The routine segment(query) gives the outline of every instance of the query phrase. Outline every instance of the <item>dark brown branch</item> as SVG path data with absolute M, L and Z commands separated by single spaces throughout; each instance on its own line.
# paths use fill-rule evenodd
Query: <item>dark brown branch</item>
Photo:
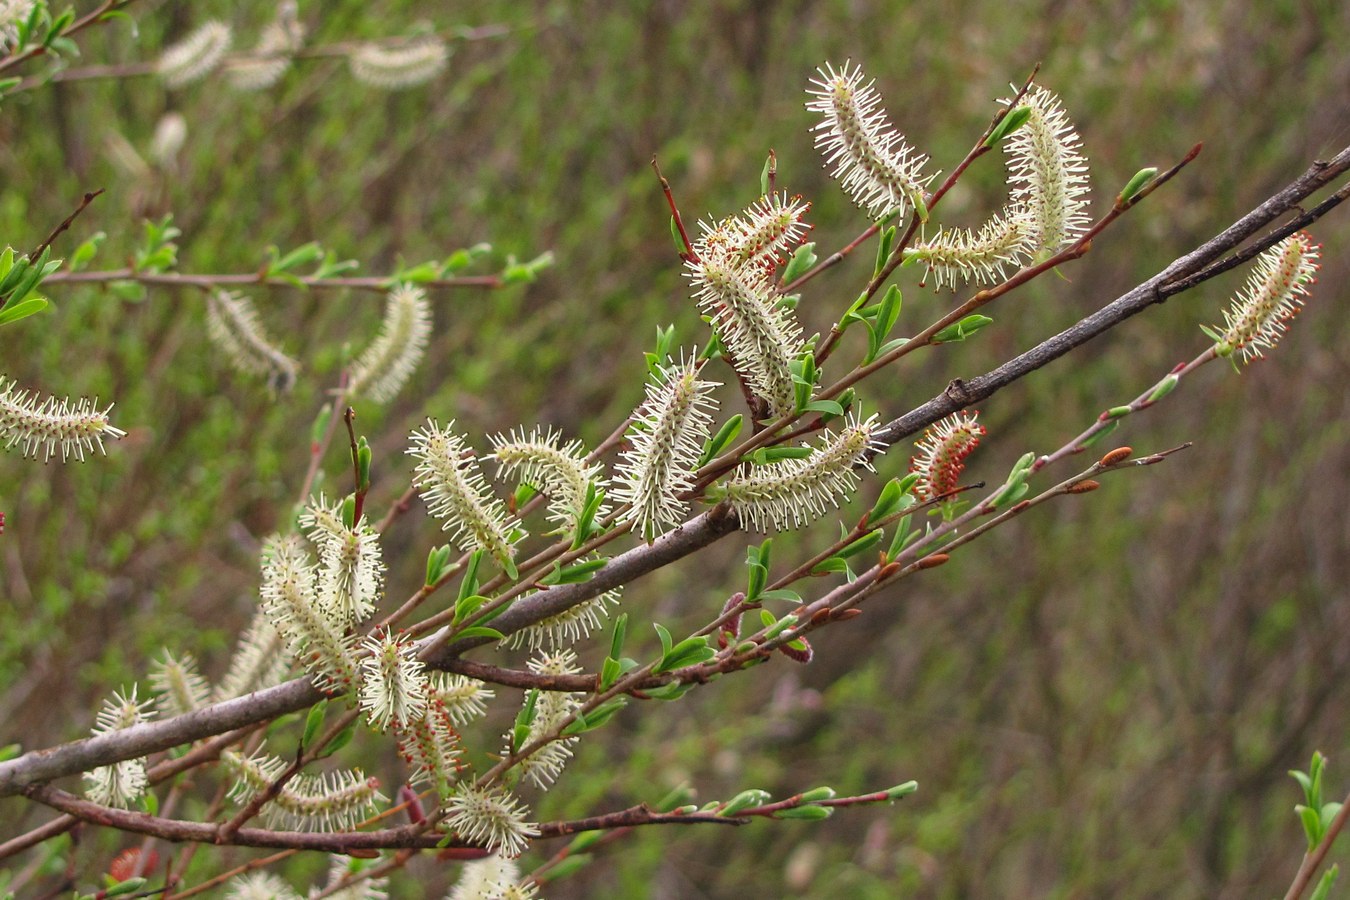
M 343 854 L 351 850 L 438 849 L 446 835 L 426 832 L 420 825 L 406 825 L 401 827 L 366 832 L 320 833 L 275 831 L 257 828 L 239 828 L 228 842 L 234 846 L 311 850 Z M 133 833 L 152 835 L 170 842 L 215 843 L 218 833 L 216 823 L 201 823 L 161 818 L 144 813 L 110 808 L 93 803 L 47 785 L 37 785 L 24 791 L 29 798 L 75 817 L 85 822 Z M 460 859 L 479 859 L 488 855 L 487 851 L 452 840 L 445 848 L 459 851 L 455 857 Z
M 50 247 L 57 238 L 70 227 L 73 222 L 95 198 L 104 193 L 104 189 L 101 188 L 92 192 L 86 192 L 77 208 L 50 233 L 46 239 L 29 254 L 28 259 L 29 264 L 36 263 L 41 256 L 43 251 Z

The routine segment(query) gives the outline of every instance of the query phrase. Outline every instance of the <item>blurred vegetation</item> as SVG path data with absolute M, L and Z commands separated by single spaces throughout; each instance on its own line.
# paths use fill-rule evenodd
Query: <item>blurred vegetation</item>
M 658 156 L 688 220 L 729 214 L 754 200 L 766 151 L 777 151 L 780 186 L 813 199 L 814 240 L 828 253 L 866 224 L 818 166 L 801 91 L 819 63 L 854 58 L 876 77 L 893 121 L 943 169 L 956 164 L 1005 94 L 1037 64 L 1083 134 L 1100 209 L 1137 168 L 1168 165 L 1203 140 L 1199 161 L 1104 235 L 1084 261 L 1000 302 L 980 338 L 873 380 L 863 397 L 889 417 L 1066 326 L 1172 260 L 1350 138 L 1350 6 L 1340 2 L 879 2 L 424 3 L 302 2 L 313 44 L 407 32 L 419 21 L 441 30 L 503 24 L 501 35 L 456 41 L 448 72 L 431 84 L 393 95 L 360 85 L 334 60 L 304 62 L 263 95 L 233 94 L 217 81 L 169 92 L 153 78 L 54 85 L 6 100 L 0 111 L 0 242 L 31 248 L 94 186 L 109 189 L 57 244 L 58 256 L 97 229 L 110 235 L 97 263 L 113 267 L 134 248 L 143 216 L 175 213 L 183 272 L 255 271 L 267 248 L 319 241 L 373 274 L 489 240 L 497 261 L 554 250 L 559 264 L 528 288 L 440 293 L 428 362 L 392 406 L 358 410 L 376 451 L 375 510 L 406 488 L 405 434 L 429 414 L 479 434 L 541 421 L 597 443 L 641 396 L 642 351 L 659 325 L 674 322 L 684 346 L 706 339 L 668 237 L 667 213 L 648 161 Z M 705 800 L 760 786 L 780 796 L 823 783 L 853 793 L 917 778 L 921 792 L 898 806 L 844 811 L 825 823 L 758 823 L 738 830 L 650 829 L 625 837 L 547 897 L 917 896 L 1242 897 L 1282 893 L 1303 851 L 1287 771 L 1321 747 L 1341 778 L 1350 712 L 1339 689 L 1350 665 L 1350 446 L 1346 304 L 1350 220 L 1337 212 L 1314 231 L 1326 248 L 1316 296 L 1271 360 L 1234 375 L 1214 365 L 1115 437 L 1143 451 L 1196 441 L 1186 454 L 1025 518 L 873 604 L 858 624 L 822 633 L 809 668 L 776 663 L 656 710 L 640 706 L 589 739 L 537 815 L 573 817 L 656 798 L 686 782 Z M 206 343 L 201 294 L 157 289 L 136 303 L 95 288 L 52 287 L 53 312 L 0 332 L 0 371 L 48 393 L 110 397 L 128 437 L 95 463 L 57 467 L 0 455 L 0 609 L 0 720 L 27 749 L 83 735 L 108 690 L 138 678 L 161 647 L 192 651 L 217 676 L 255 601 L 258 539 L 287 523 L 308 457 L 305 436 L 349 345 L 359 351 L 379 321 L 377 294 L 256 293 L 266 323 L 305 364 L 298 390 L 278 401 L 234 375 Z M 1238 272 L 1141 317 L 1002 393 L 981 410 L 991 433 L 967 474 L 997 480 L 1026 449 L 1050 449 L 1205 345 L 1196 324 L 1213 321 L 1242 276 Z M 91 30 L 79 40 L 87 62 L 143 61 L 206 17 L 223 17 L 247 37 L 273 16 L 274 3 L 135 3 L 136 35 L 124 24 Z M 631 587 L 625 607 L 668 624 L 703 622 L 740 580 L 743 535 Z M 416 589 L 436 526 L 413 513 L 386 535 L 390 596 Z M 867 276 L 868 248 L 809 288 L 800 307 L 809 332 L 829 326 Z M 186 117 L 188 142 L 173 164 L 131 178 L 109 148 L 122 141 L 143 155 L 167 113 Z M 943 204 L 941 220 L 972 225 L 1001 200 L 1002 168 L 991 156 Z M 455 870 L 421 859 L 397 883 L 396 897 L 440 896 Z M 902 332 L 952 302 L 908 278 Z M 104 834 L 79 852 L 90 881 L 125 840 Z M 24 801 L 6 800 L 6 838 L 47 818 Z M 331 493 L 347 474 L 337 450 L 328 458 Z M 392 784 L 399 770 L 390 758 L 369 763 Z M 904 448 L 895 448 L 883 470 L 902 471 Z

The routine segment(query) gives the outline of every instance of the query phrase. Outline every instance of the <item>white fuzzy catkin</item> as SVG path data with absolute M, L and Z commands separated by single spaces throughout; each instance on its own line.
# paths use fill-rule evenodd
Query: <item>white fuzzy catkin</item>
M 214 343 L 224 351 L 235 368 L 244 373 L 265 376 L 271 390 L 284 393 L 293 387 L 298 373 L 298 363 L 281 351 L 263 330 L 252 302 L 244 296 L 226 291 L 217 291 L 208 297 L 208 335 Z
M 851 494 L 859 480 L 856 469 L 862 467 L 871 470 L 870 457 L 880 449 L 872 439 L 878 416 L 874 415 L 864 421 L 851 423 L 837 435 L 825 434 L 811 455 L 803 459 L 789 459 L 762 466 L 754 466 L 726 481 L 722 487 L 726 500 L 748 528 L 763 532 L 801 527 L 820 519 L 829 509 L 838 508 L 841 499 Z
M 802 346 L 801 331 L 791 311 L 778 304 L 763 271 L 750 266 L 735 267 L 729 257 L 711 250 L 689 265 L 700 308 L 712 319 L 737 368 L 747 380 L 755 394 L 766 401 L 772 418 L 793 412 L 795 405 L 795 394 L 790 364 Z
M 398 90 L 422 84 L 436 77 L 445 69 L 449 56 L 449 47 L 434 35 L 415 39 L 396 47 L 372 43 L 359 46 L 348 57 L 349 68 L 354 78 L 367 85 L 388 90 Z
M 172 716 L 191 712 L 207 704 L 210 697 L 210 686 L 199 673 L 195 659 L 187 652 L 176 658 L 166 650 L 163 658 L 152 662 L 150 679 L 152 687 L 159 693 L 158 704 L 161 712 L 168 716 Z
M 906 256 L 918 258 L 926 263 L 935 288 L 956 287 L 958 282 L 994 283 L 1003 280 L 1007 267 L 1017 267 L 1028 254 L 1034 228 L 1023 207 L 1014 207 L 994 216 L 974 232 L 961 228 L 949 228 L 939 231 L 932 239 L 920 243 L 906 252 Z
M 97 804 L 127 809 L 143 795 L 148 786 L 145 757 L 125 760 L 84 773 L 87 799 Z M 106 735 L 141 724 L 153 717 L 152 704 L 148 701 L 140 701 L 134 684 L 129 692 L 115 692 L 98 713 L 92 733 L 96 736 Z
M 819 78 L 812 79 L 806 108 L 823 118 L 814 128 L 816 145 L 829 165 L 835 166 L 832 174 L 858 205 L 874 218 L 894 212 L 903 217 L 912 208 L 921 208 L 924 201 L 924 185 L 929 178 L 921 171 L 928 157 L 917 153 L 890 124 L 880 106 L 881 97 L 859 67 L 846 62 L 838 72 L 828 63 L 818 69 Z
M 1038 85 L 1027 92 L 1020 104 L 1031 108 L 1031 114 L 1025 123 L 1008 137 L 1005 143 L 1012 192 L 1010 206 L 1024 209 L 1033 230 L 1028 241 L 1032 255 L 1048 256 L 1082 236 L 1090 223 L 1087 209 L 1090 184 L 1086 159 L 1081 150 L 1081 140 L 1054 93 Z
M 491 438 L 498 479 L 513 478 L 548 496 L 549 519 L 564 530 L 575 530 L 575 523 L 585 504 L 589 485 L 603 486 L 603 466 L 589 461 L 582 442 L 576 439 L 563 445 L 561 434 L 551 429 L 543 430 L 536 428 L 528 432 L 521 428 L 508 434 L 499 434 Z M 595 519 L 603 518 L 609 506 L 602 502 L 596 511 Z
M 511 857 L 519 856 L 527 847 L 530 838 L 538 834 L 535 824 L 527 820 L 528 810 L 520 801 L 504 789 L 497 787 L 480 787 L 467 783 L 461 783 L 446 804 L 446 826 L 468 843 Z
M 283 4 L 276 19 L 264 27 L 254 48 L 249 53 L 226 60 L 224 66 L 225 75 L 231 86 L 238 90 L 247 92 L 267 89 L 276 84 L 291 66 L 293 54 L 303 46 L 304 29 L 294 12 L 294 4 Z
M 316 573 L 297 537 L 291 536 L 266 545 L 263 552 L 261 599 L 272 625 L 287 639 L 291 655 L 302 663 L 314 678 L 316 686 L 331 694 L 344 694 L 357 683 L 357 667 L 353 655 L 353 640 L 344 626 L 339 626 L 320 607 L 316 593 Z
M 383 731 L 392 726 L 402 728 L 424 718 L 428 705 L 428 685 L 423 662 L 417 658 L 415 645 L 397 635 L 375 632 L 364 641 L 361 648 L 365 653 L 360 662 L 361 676 L 359 704 L 372 728 Z
M 515 539 L 510 529 L 511 523 L 503 503 L 489 492 L 477 460 L 464 440 L 453 432 L 453 419 L 443 429 L 430 419 L 426 427 L 412 433 L 412 445 L 406 452 L 419 460 L 415 470 L 415 484 L 420 489 L 431 515 L 444 520 L 443 529 L 452 531 L 454 541 L 465 552 L 483 549 L 509 571 L 514 569 L 511 547 Z
M 263 820 L 270 827 L 292 830 L 330 832 L 347 830 L 372 813 L 377 804 L 388 801 L 379 791 L 377 781 L 364 775 L 359 768 L 316 774 L 301 772 L 287 782 L 276 796 L 262 807 Z M 288 766 L 284 759 L 260 753 L 247 757 L 233 750 L 221 753 L 221 761 L 236 777 L 228 797 L 243 806 L 267 789 Z
M 364 518 L 351 529 L 342 520 L 343 500 L 327 506 L 322 493 L 319 498 L 311 501 L 299 518 L 299 524 L 318 547 L 320 563 L 317 598 L 321 610 L 342 630 L 362 622 L 372 614 L 381 595 L 385 567 L 382 558 L 379 536 Z
M 687 507 L 680 495 L 693 487 L 692 475 L 702 446 L 708 435 L 716 402 L 709 394 L 716 384 L 698 379 L 699 363 L 693 359 L 679 363 L 668 361 L 647 384 L 645 402 L 635 411 L 628 435 L 631 446 L 621 454 L 615 479 L 615 496 L 618 502 L 631 506 L 637 530 L 644 539 L 651 540 L 667 527 L 680 521 Z
M 1245 284 L 1224 313 L 1225 323 L 1220 332 L 1219 348 L 1226 355 L 1239 351 L 1245 363 L 1264 356 L 1261 348 L 1273 348 L 1287 328 L 1287 324 L 1300 310 L 1318 271 L 1319 247 L 1306 232 L 1299 232 L 1277 243 L 1259 256 Z
M 42 401 L 35 392 L 19 389 L 15 383 L 0 376 L 0 440 L 6 448 L 18 446 L 23 456 L 36 458 L 41 453 L 44 462 L 50 461 L 59 447 L 61 461 L 66 463 L 72 455 L 81 462 L 96 449 L 105 454 L 104 439 L 120 439 L 126 432 L 109 424 L 108 415 L 113 403 L 100 410 L 97 399 L 79 399 L 72 404 L 69 398 L 59 400 L 51 396 Z
M 203 24 L 182 40 L 166 49 L 158 61 L 157 71 L 170 88 L 180 88 L 204 78 L 219 66 L 231 46 L 232 32 L 229 26 L 221 22 L 213 20 Z
M 365 396 L 379 403 L 386 403 L 394 397 L 407 381 L 423 357 L 431 329 L 431 310 L 425 291 L 418 286 L 400 285 L 389 292 L 383 320 L 377 337 L 352 366 L 349 392 L 354 396 Z

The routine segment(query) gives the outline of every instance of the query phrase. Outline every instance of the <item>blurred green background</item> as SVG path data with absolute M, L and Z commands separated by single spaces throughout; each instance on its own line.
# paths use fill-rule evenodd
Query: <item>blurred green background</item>
M 957 163 L 1009 89 L 1037 63 L 1082 133 L 1100 211 L 1137 168 L 1169 165 L 1202 140 L 1200 160 L 1101 237 L 1085 260 L 994 305 L 995 325 L 969 344 L 918 355 L 863 387 L 866 408 L 897 416 L 956 376 L 976 375 L 1118 296 L 1350 140 L 1350 6 L 1340 2 L 987 2 L 433 3 L 307 0 L 299 9 L 314 45 L 430 29 L 505 25 L 500 36 L 455 41 L 448 72 L 429 84 L 393 95 L 356 83 L 338 60 L 305 61 L 264 94 L 234 94 L 218 78 L 175 92 L 148 78 L 55 85 L 6 100 L 0 111 L 0 242 L 31 248 L 93 187 L 109 189 L 56 245 L 60 254 L 97 229 L 110 236 L 95 266 L 116 266 L 135 248 L 143 216 L 175 213 L 183 272 L 254 271 L 271 243 L 287 248 L 315 239 L 375 274 L 487 240 L 500 260 L 553 250 L 559 263 L 528 288 L 438 293 L 429 358 L 396 402 L 358 411 L 376 452 L 375 510 L 407 487 L 406 434 L 429 414 L 480 435 L 538 421 L 597 443 L 641 397 L 642 357 L 658 324 L 675 323 L 683 347 L 706 341 L 668 235 L 667 212 L 648 162 L 657 155 L 689 221 L 732 213 L 755 199 L 766 151 L 777 151 L 780 187 L 811 198 L 819 250 L 838 248 L 867 224 L 819 168 L 802 90 L 818 64 L 854 59 L 876 78 L 894 123 L 943 170 Z M 851 794 L 917 778 L 921 792 L 899 805 L 845 810 L 823 824 L 758 822 L 742 829 L 648 829 L 616 841 L 575 877 L 546 886 L 546 897 L 1253 897 L 1283 893 L 1304 850 L 1287 771 L 1326 751 L 1333 793 L 1350 782 L 1344 678 L 1350 665 L 1350 499 L 1345 305 L 1350 217 L 1338 210 L 1313 232 L 1326 246 L 1317 294 L 1271 359 L 1240 374 L 1212 365 L 1114 437 L 1144 452 L 1195 441 L 1189 452 L 1023 518 L 870 604 L 860 620 L 820 633 L 810 667 L 781 661 L 659 707 L 639 703 L 592 737 L 548 796 L 527 795 L 541 819 L 572 817 L 652 800 L 685 782 L 705 801 L 756 786 L 783 796 L 824 783 Z M 135 304 L 94 288 L 51 287 L 55 312 L 0 331 L 0 372 L 47 393 L 109 397 L 128 437 L 97 462 L 59 467 L 0 455 L 1 740 L 32 748 L 83 735 L 107 691 L 144 676 L 147 657 L 165 647 L 192 651 L 217 676 L 255 601 L 258 539 L 284 525 L 305 469 L 309 426 L 340 369 L 344 343 L 359 352 L 380 319 L 378 295 L 255 293 L 267 325 L 305 365 L 298 389 L 278 401 L 232 372 L 206 342 L 201 294 L 161 289 Z M 981 405 L 990 434 L 967 476 L 998 480 L 1025 450 L 1049 451 L 1206 345 L 1196 324 L 1215 321 L 1243 275 L 1234 273 L 1134 320 Z M 623 604 L 635 620 L 696 627 L 741 583 L 744 534 L 630 587 Z M 84 63 L 145 61 L 209 16 L 230 21 L 247 47 L 276 4 L 136 2 L 137 38 L 124 23 L 84 34 Z M 437 527 L 415 510 L 385 537 L 391 600 L 417 588 Z M 829 327 L 868 276 L 871 249 L 810 285 L 800 307 L 808 332 Z M 942 223 L 974 225 L 1002 201 L 1002 163 L 992 154 L 941 205 Z M 184 115 L 189 138 L 176 159 L 131 176 L 113 148 L 123 142 L 144 157 L 165 114 Z M 394 884 L 395 897 L 441 897 L 456 868 L 420 858 Z M 919 287 L 907 269 L 901 333 L 921 328 L 953 300 Z M 91 885 L 124 838 L 103 834 L 80 845 L 77 873 Z M 476 743 L 494 750 L 519 698 L 505 691 Z M 7 799 L 3 838 L 46 820 L 48 813 Z M 384 747 L 364 761 L 393 790 L 401 769 Z M 201 852 L 195 873 L 208 874 L 251 853 Z M 347 469 L 335 450 L 324 488 L 343 492 Z M 301 883 L 326 864 L 312 859 L 289 870 Z M 881 471 L 904 471 L 906 448 L 896 447 Z M 540 843 L 524 868 L 557 848 Z

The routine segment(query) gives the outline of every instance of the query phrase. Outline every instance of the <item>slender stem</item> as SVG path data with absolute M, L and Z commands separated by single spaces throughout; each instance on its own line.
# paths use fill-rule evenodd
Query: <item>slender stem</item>
M 56 272 L 44 280 L 44 284 L 94 284 L 118 281 L 132 281 L 151 286 L 194 287 L 207 290 L 224 286 L 294 288 L 298 286 L 314 290 L 354 290 L 385 293 L 398 282 L 397 276 L 351 276 L 347 277 L 279 276 L 256 272 L 250 273 L 192 274 L 185 273 L 140 272 L 130 267 L 115 270 L 71 271 Z M 419 286 L 427 289 L 446 288 L 464 288 L 495 289 L 503 287 L 505 282 L 497 275 L 441 278 L 418 282 Z
M 1329 825 L 1322 839 L 1314 849 L 1306 854 L 1283 900 L 1298 900 L 1306 890 L 1350 817 L 1350 796 L 1347 796 L 1340 809 Z

